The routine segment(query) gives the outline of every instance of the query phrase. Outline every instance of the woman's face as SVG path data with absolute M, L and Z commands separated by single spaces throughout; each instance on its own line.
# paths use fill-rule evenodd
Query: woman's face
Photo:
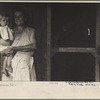
M 17 26 L 21 26 L 24 25 L 24 17 L 22 12 L 20 11 L 16 11 L 14 15 L 15 23 Z

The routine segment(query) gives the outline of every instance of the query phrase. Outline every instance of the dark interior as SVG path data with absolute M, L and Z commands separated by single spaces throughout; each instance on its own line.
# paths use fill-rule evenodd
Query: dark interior
M 51 16 L 52 22 L 51 28 L 52 30 L 52 46 L 57 47 L 57 46 L 60 47 L 95 47 L 95 28 L 96 20 L 95 22 L 96 18 L 96 8 L 95 4 L 52 4 L 52 8 L 51 13 L 52 11 L 52 18 Z M 90 29 L 90 36 L 88 33 L 88 29 Z
M 51 77 L 52 81 L 95 81 L 95 59 L 91 54 L 81 53 L 56 53 L 52 58 L 52 70 Z
M 94 4 L 52 4 L 52 11 L 51 9 L 52 15 L 52 28 L 52 45 L 53 49 L 55 47 L 95 47 L 95 35 L 96 17 L 96 5 Z M 94 81 L 95 79 L 95 58 L 91 54 L 85 53 L 56 53 L 52 56 L 51 63 L 52 61 L 51 70 L 52 74 L 51 75 L 51 79 L 54 81 Z M 88 33 L 88 29 L 90 30 L 90 34 Z

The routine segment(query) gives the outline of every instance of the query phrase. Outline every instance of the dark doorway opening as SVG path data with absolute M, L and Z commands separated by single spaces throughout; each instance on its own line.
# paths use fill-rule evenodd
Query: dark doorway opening
M 59 47 L 75 47 L 73 48 L 82 47 L 95 48 L 95 40 L 96 34 L 95 36 L 96 18 L 96 5 L 94 4 L 52 4 L 52 11 L 51 9 L 52 14 L 51 18 L 52 23 L 51 25 L 52 35 L 51 33 L 52 48 Z M 53 55 L 51 61 L 51 80 L 56 81 L 94 81 L 95 79 L 95 57 L 92 55 L 88 53 L 67 53 L 62 53 L 58 52 Z

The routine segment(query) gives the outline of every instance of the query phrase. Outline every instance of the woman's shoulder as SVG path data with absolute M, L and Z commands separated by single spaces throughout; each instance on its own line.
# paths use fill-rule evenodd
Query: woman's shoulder
M 35 35 L 35 29 L 31 27 L 26 27 L 25 30 L 26 30 L 25 33 L 29 36 Z
M 26 30 L 31 31 L 35 31 L 35 28 L 31 27 L 26 27 Z

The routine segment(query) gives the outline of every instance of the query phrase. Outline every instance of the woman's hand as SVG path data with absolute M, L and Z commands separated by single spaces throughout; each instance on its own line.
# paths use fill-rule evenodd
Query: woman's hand
M 2 51 L 2 54 L 7 56 L 12 55 L 14 51 L 13 49 L 14 48 L 10 46 L 10 47 L 7 48 Z

